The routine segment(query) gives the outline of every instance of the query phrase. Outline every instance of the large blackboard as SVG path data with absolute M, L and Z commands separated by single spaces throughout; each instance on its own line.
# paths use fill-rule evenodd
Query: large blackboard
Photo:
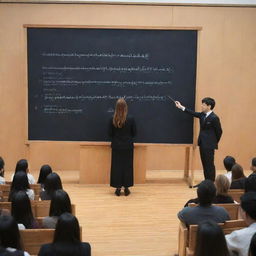
M 125 95 L 129 108 L 129 112 L 136 120 L 138 133 L 136 141 L 147 143 L 193 143 L 193 118 L 177 109 L 167 95 L 179 100 L 186 106 L 194 110 L 195 98 L 196 64 L 197 48 L 197 31 L 188 30 L 102 29 L 52 28 L 27 28 L 28 54 L 28 140 L 88 141 L 109 141 L 108 134 L 108 122 L 113 113 L 116 99 Z

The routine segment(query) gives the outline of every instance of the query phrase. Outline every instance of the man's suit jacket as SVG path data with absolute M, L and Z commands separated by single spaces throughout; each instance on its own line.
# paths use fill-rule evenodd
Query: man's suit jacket
M 205 118 L 205 113 L 201 112 L 195 112 L 186 108 L 185 107 L 185 112 L 191 114 L 191 115 L 200 119 L 200 131 L 198 139 L 198 145 L 203 148 L 212 149 L 218 149 L 218 143 L 222 135 L 222 130 L 220 120 L 218 116 L 213 112 Z

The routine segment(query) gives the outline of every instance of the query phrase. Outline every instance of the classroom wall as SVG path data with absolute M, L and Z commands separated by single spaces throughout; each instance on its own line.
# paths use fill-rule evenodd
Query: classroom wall
M 256 156 L 255 136 L 256 126 L 256 109 L 254 105 L 256 97 L 256 81 L 255 77 L 256 63 L 256 8 L 242 7 L 203 7 L 133 5 L 75 4 L 12 4 L 0 3 L 0 92 L 1 98 L 0 115 L 1 119 L 0 138 L 0 154 L 6 160 L 6 169 L 13 170 L 17 159 L 27 157 L 30 161 L 30 168 L 33 172 L 46 162 L 52 165 L 55 170 L 79 170 L 79 142 L 37 142 L 27 143 L 27 93 L 26 60 L 26 36 L 24 24 L 54 25 L 66 25 L 149 26 L 202 27 L 199 36 L 196 109 L 200 111 L 200 99 L 206 96 L 214 97 L 217 103 L 215 111 L 219 116 L 222 122 L 223 134 L 219 148 L 216 152 L 216 165 L 218 169 L 223 169 L 222 162 L 223 157 L 228 154 L 236 157 L 238 162 L 248 169 L 251 157 Z M 180 147 L 157 146 L 148 146 L 147 169 L 184 169 L 184 148 Z M 195 165 L 196 169 L 201 169 L 198 150 L 197 149 Z

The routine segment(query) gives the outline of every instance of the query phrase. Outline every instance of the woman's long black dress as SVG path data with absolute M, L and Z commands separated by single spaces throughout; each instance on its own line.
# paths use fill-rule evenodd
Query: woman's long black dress
M 133 181 L 133 150 L 134 146 L 133 143 L 133 139 L 136 135 L 136 125 L 134 119 L 131 117 L 127 117 L 125 124 L 122 128 L 116 128 L 113 124 L 113 117 L 110 121 L 109 128 L 109 134 L 111 138 L 112 143 L 111 144 L 112 150 L 111 173 L 110 186 L 117 188 L 121 188 L 122 186 L 127 187 L 133 186 L 134 182 Z

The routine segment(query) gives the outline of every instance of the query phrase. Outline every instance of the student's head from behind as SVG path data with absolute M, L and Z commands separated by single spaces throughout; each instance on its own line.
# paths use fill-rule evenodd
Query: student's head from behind
M 256 173 L 252 173 L 252 174 L 248 176 L 248 177 L 245 181 L 245 192 L 256 192 Z
M 46 177 L 48 176 L 48 174 L 52 173 L 52 167 L 51 169 L 50 165 L 43 165 L 40 170 L 38 181 L 37 183 L 39 183 L 43 185 L 44 185 Z
M 5 163 L 2 157 L 0 157 L 0 176 L 4 177 L 4 169 Z
M 234 157 L 230 156 L 226 156 L 223 161 L 224 166 L 225 168 L 228 172 L 231 171 L 232 168 L 235 163 L 236 165 L 236 161 Z
M 242 178 L 245 178 L 244 172 L 242 166 L 238 164 L 236 164 L 231 168 L 232 176 L 232 181 L 238 180 Z
M 256 158 L 255 156 L 252 160 L 251 165 L 251 170 L 256 173 Z
M 228 256 L 229 254 L 226 242 L 223 231 L 220 226 L 219 227 L 217 223 L 210 221 L 204 221 L 199 224 L 197 234 L 196 247 L 194 256 Z
M 202 108 L 202 112 L 206 113 L 214 109 L 215 105 L 215 100 L 213 98 L 207 97 L 202 99 L 202 103 L 201 108 Z
M 247 255 L 252 256 L 256 256 L 256 233 L 252 236 L 249 248 L 249 254 Z
M 16 174 L 18 171 L 22 171 L 26 173 L 28 172 L 28 163 L 26 159 L 22 159 L 18 161 L 16 165 L 15 172 Z
M 216 178 L 215 182 L 216 190 L 216 194 L 219 195 L 227 195 L 228 193 L 228 191 L 230 187 L 230 183 L 228 179 L 225 175 L 218 175 Z
M 64 190 L 59 189 L 54 192 L 52 197 L 50 207 L 49 216 L 59 216 L 64 213 L 66 212 L 71 213 L 71 204 L 69 196 Z
M 115 111 L 113 119 L 113 125 L 117 128 L 122 128 L 126 120 L 128 111 L 128 107 L 126 102 L 124 98 L 121 98 L 117 100 L 116 104 Z
M 14 174 L 13 180 L 11 186 L 9 197 L 9 201 L 11 201 L 11 199 L 12 195 L 18 191 L 25 191 L 30 188 L 27 176 L 28 175 L 24 172 L 18 172 Z
M 205 180 L 201 182 L 197 190 L 198 199 L 200 206 L 209 206 L 213 203 L 212 202 L 216 195 L 216 188 L 214 184 L 211 180 Z
M 56 228 L 54 238 L 54 243 L 58 242 L 62 242 L 73 243 L 81 242 L 80 237 L 80 232 L 79 223 L 76 217 L 69 213 L 63 213 L 58 219 L 56 226 Z
M 244 220 L 245 218 L 246 223 L 249 225 L 255 222 L 256 222 L 256 192 L 248 192 L 241 196 L 241 200 L 240 204 L 242 211 L 242 216 Z
M 13 195 L 11 203 L 11 213 L 14 218 L 17 222 L 18 223 L 23 223 L 26 228 L 30 228 L 32 225 L 33 215 L 31 207 L 31 203 L 29 198 L 25 191 L 20 191 L 13 194 Z
M 62 189 L 62 183 L 60 178 L 58 174 L 54 172 L 51 173 L 46 177 L 45 182 L 45 190 L 51 197 L 55 191 L 59 189 Z
M 8 247 L 12 248 L 21 249 L 20 238 L 20 234 L 18 228 L 17 222 L 15 220 L 12 216 L 4 215 L 2 216 L 0 216 L 0 243 L 1 247 L 8 248 Z

